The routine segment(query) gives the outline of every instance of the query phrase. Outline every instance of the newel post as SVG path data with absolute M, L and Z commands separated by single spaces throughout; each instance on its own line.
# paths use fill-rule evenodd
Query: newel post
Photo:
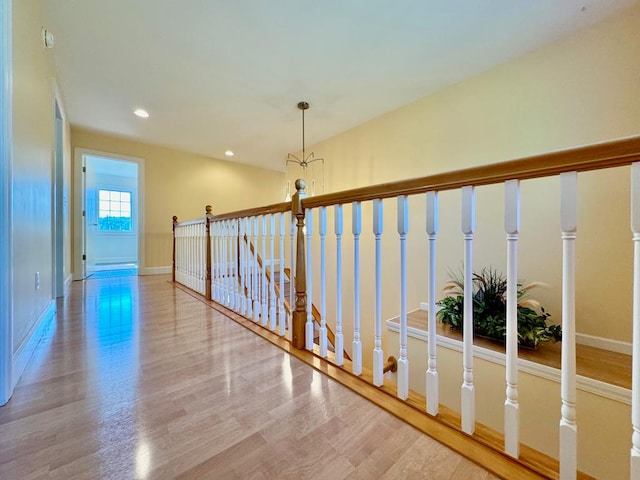
M 212 205 L 205 205 L 205 217 L 206 219 L 205 224 L 206 228 L 205 243 L 205 259 L 206 263 L 205 276 L 205 294 L 207 300 L 212 300 L 212 293 L 211 289 L 212 279 L 212 266 L 211 243 L 211 223 L 213 220 L 212 209 Z
M 176 227 L 178 223 L 178 217 L 173 215 L 172 220 L 172 235 L 173 239 L 172 254 L 172 281 L 175 282 L 176 278 L 176 238 L 175 233 Z
M 305 324 L 307 319 L 306 306 L 306 280 L 305 243 L 303 230 L 305 225 L 305 214 L 302 204 L 302 199 L 306 197 L 305 187 L 306 183 L 302 178 L 295 181 L 296 192 L 292 199 L 292 213 L 297 219 L 296 265 L 295 272 L 295 282 L 296 298 L 292 321 L 292 343 L 295 348 L 301 349 L 305 349 Z

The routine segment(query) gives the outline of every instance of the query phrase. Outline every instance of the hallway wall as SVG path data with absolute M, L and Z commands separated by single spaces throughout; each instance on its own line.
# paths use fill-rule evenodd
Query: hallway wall
M 19 354 L 44 315 L 49 315 L 55 306 L 53 302 L 52 197 L 54 143 L 54 71 L 52 52 L 44 47 L 41 37 L 41 29 L 44 24 L 42 4 L 37 0 L 25 0 L 13 3 L 13 204 L 13 288 L 14 310 L 13 319 L 14 339 L 13 343 L 14 355 Z M 68 124 L 64 124 L 64 177 L 68 180 L 70 170 Z M 70 271 L 70 258 L 66 256 L 64 264 L 65 278 Z M 70 238 L 69 225 L 66 221 L 64 239 Z M 68 188 L 64 188 L 66 207 L 68 213 Z M 36 289 L 36 272 L 39 272 L 39 287 Z

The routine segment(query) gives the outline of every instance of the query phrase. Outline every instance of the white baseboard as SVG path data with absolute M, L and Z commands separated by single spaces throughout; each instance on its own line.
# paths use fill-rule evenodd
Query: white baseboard
M 14 388 L 28 364 L 35 350 L 43 336 L 49 329 L 56 316 L 56 304 L 55 300 L 51 300 L 44 311 L 38 319 L 27 338 L 13 355 L 12 378 L 12 389 Z
M 66 293 L 68 290 L 73 280 L 73 274 L 69 274 L 66 278 L 64 282 L 64 292 Z
M 628 355 L 632 355 L 632 343 L 609 339 L 607 338 L 599 337 L 586 334 L 576 333 L 576 343 L 614 352 L 620 353 Z
M 129 257 L 99 257 L 94 259 L 94 265 L 112 265 L 125 264 L 129 263 L 133 264 L 137 263 L 137 257 L 127 256 Z
M 138 271 L 138 275 L 148 275 L 167 274 L 171 274 L 172 272 L 172 267 L 170 266 L 163 266 L 161 267 L 152 267 L 140 268 Z

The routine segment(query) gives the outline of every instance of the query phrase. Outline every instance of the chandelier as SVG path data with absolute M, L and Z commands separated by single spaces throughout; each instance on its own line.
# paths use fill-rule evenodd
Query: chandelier
M 303 172 L 302 177 L 307 183 L 309 187 L 308 193 L 312 196 L 316 194 L 316 173 L 320 174 L 320 193 L 324 192 L 324 158 L 315 158 L 314 152 L 310 152 L 307 156 L 305 146 L 305 110 L 309 110 L 309 102 L 302 101 L 297 104 L 297 108 L 302 111 L 302 153 L 301 158 L 289 153 L 286 160 L 285 169 L 288 177 L 288 168 L 289 164 L 295 164 L 302 168 Z M 290 201 L 291 197 L 290 180 L 287 180 L 286 193 L 286 201 Z M 319 161 L 317 165 L 311 165 Z M 311 178 L 308 178 L 310 172 Z M 317 166 L 321 168 L 313 168 Z M 314 171 L 319 169 L 319 172 Z

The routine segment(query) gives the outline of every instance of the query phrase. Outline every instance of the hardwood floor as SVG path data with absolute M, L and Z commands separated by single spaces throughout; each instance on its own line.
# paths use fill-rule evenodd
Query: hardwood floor
M 183 479 L 285 478 L 342 479 L 417 478 L 440 479 L 492 479 L 496 477 L 271 344 L 180 289 L 173 288 L 166 276 L 105 278 L 73 283 L 68 296 L 58 304 L 58 318 L 39 346 L 8 404 L 0 409 L 0 479 Z

